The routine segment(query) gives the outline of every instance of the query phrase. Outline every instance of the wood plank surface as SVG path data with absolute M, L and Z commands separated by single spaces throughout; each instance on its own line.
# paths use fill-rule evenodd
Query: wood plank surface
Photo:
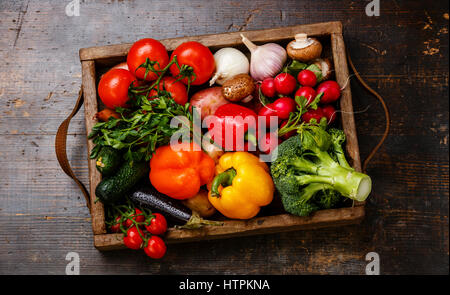
M 189 1 L 170 4 L 158 1 L 81 1 L 80 16 L 69 17 L 64 13 L 67 1 L 0 1 L 0 57 L 4 62 L 0 76 L 0 274 L 65 274 L 66 254 L 72 251 L 79 253 L 83 274 L 364 274 L 366 253 L 374 251 L 380 254 L 382 274 L 448 274 L 449 127 L 448 72 L 448 1 L 382 1 L 380 17 L 369 17 L 364 13 L 366 2 L 342 0 L 332 1 Z M 81 85 L 80 48 L 127 43 L 146 37 L 160 39 L 270 28 L 342 20 L 344 40 L 356 67 L 364 79 L 385 98 L 393 119 L 390 136 L 367 168 L 375 186 L 366 204 L 366 216 L 361 224 L 327 229 L 300 231 L 188 244 L 171 244 L 164 259 L 155 261 L 146 258 L 144 253 L 126 250 L 102 253 L 94 248 L 91 219 L 79 188 L 58 168 L 53 145 L 57 127 L 71 111 Z M 365 158 L 384 131 L 383 111 L 380 105 L 351 78 L 351 88 L 361 159 Z M 74 171 L 84 183 L 88 183 L 88 166 L 84 116 L 81 111 L 73 120 L 69 129 L 68 154 Z

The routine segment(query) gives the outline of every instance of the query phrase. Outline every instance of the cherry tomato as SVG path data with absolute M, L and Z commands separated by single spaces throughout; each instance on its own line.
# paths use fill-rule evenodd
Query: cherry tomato
M 271 98 L 275 96 L 276 92 L 275 83 L 273 78 L 267 78 L 263 80 L 260 87 L 261 87 L 261 91 L 264 96 L 269 97 Z
M 158 213 L 155 213 L 153 214 L 155 217 L 151 219 L 150 224 L 145 226 L 145 227 L 149 233 L 156 235 L 161 235 L 166 232 L 167 228 L 167 222 L 164 216 Z
M 317 95 L 315 90 L 312 88 L 308 86 L 305 86 L 301 87 L 296 91 L 295 96 L 302 96 L 306 98 L 307 100 L 307 105 L 309 105 L 314 100 Z
M 209 48 L 198 42 L 194 41 L 191 41 L 180 44 L 172 53 L 170 60 L 176 55 L 179 66 L 181 67 L 184 65 L 190 66 L 193 70 L 194 76 L 191 77 L 191 85 L 200 85 L 204 83 L 210 79 L 215 69 L 215 61 L 213 55 L 209 49 Z M 170 67 L 170 71 L 175 78 L 180 74 L 180 71 L 175 63 Z M 181 80 L 184 84 L 188 85 L 188 80 L 189 79 L 185 78 Z
M 115 224 L 114 224 L 110 226 L 110 231 L 114 233 L 116 233 L 120 232 L 120 224 L 119 222 L 121 217 L 119 215 L 115 220 Z
M 176 79 L 172 77 L 168 76 L 164 77 L 163 77 L 159 83 L 159 89 L 162 90 L 168 91 L 171 95 L 175 102 L 181 105 L 185 105 L 186 104 L 188 100 L 188 96 L 186 86 L 180 81 L 176 81 Z M 152 89 L 149 94 L 149 98 L 150 97 L 158 95 L 156 89 Z
M 123 241 L 126 247 L 136 250 L 140 249 L 143 243 L 143 240 L 139 233 L 143 234 L 138 228 L 133 226 L 127 230 L 127 234 L 123 239 Z
M 144 79 L 146 68 L 137 68 L 145 62 L 147 58 L 151 61 L 158 62 L 152 66 L 157 70 L 160 70 L 167 66 L 169 62 L 169 58 L 168 53 L 166 49 L 162 43 L 156 40 L 150 38 L 146 38 L 137 41 L 133 44 L 128 53 L 127 58 L 127 64 L 130 71 L 135 74 L 137 78 Z M 156 80 L 158 76 L 155 72 L 149 71 L 147 75 L 145 80 L 150 81 Z
M 288 95 L 292 93 L 295 89 L 297 85 L 296 79 L 291 75 L 287 73 L 279 73 L 274 79 L 275 88 L 277 93 L 283 95 Z
M 153 237 L 149 238 L 148 243 L 146 247 L 144 247 L 144 251 L 146 255 L 154 259 L 159 259 L 163 257 L 165 255 L 167 248 L 164 242 L 160 237 L 156 236 L 151 236 Z
M 127 107 L 126 102 L 130 99 L 128 95 L 128 89 L 135 79 L 135 78 L 129 71 L 122 69 L 112 69 L 103 75 L 103 76 L 100 80 L 98 87 L 98 93 L 100 98 L 107 108 L 114 109 L 116 107 Z
M 317 78 L 315 74 L 311 71 L 306 69 L 301 71 L 300 71 L 297 77 L 298 82 L 303 86 L 315 87 L 313 86 L 315 86 L 317 82 Z
M 327 119 L 328 124 L 332 124 L 335 121 L 336 117 L 336 112 L 335 108 L 331 105 L 327 105 L 322 108 L 323 112 Z
M 340 97 L 341 93 L 340 87 L 338 83 L 334 81 L 329 80 L 329 81 L 322 82 L 322 83 L 318 85 L 317 90 L 317 94 L 323 93 L 323 95 L 320 102 L 324 104 L 327 104 L 335 101 Z
M 317 123 L 319 123 L 322 117 L 325 117 L 325 115 L 323 112 L 322 108 L 318 107 L 316 110 L 312 109 L 310 109 L 305 113 L 303 114 L 301 118 L 303 122 L 309 123 L 311 120 L 312 119 L 316 119 Z
M 146 216 L 142 215 L 142 211 L 140 209 L 136 208 L 135 211 L 135 213 L 130 216 L 130 218 L 125 221 L 124 222 L 124 226 L 125 228 L 129 228 L 135 224 L 131 221 L 134 220 L 139 223 L 143 223 L 145 221 L 145 217 Z

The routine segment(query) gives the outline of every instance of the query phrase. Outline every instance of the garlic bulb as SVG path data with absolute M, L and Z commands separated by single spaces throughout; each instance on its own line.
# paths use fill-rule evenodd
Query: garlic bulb
M 249 62 L 247 57 L 240 51 L 234 48 L 229 47 L 218 50 L 214 55 L 216 69 L 215 73 L 210 81 L 210 87 L 215 83 L 222 85 L 227 80 L 238 74 L 247 74 L 249 71 Z
M 256 45 L 249 40 L 243 35 L 241 33 L 242 41 L 251 52 L 250 69 L 250 73 L 253 79 L 257 81 L 261 81 L 267 78 L 274 76 L 281 71 L 283 66 L 287 59 L 287 54 L 285 49 L 281 46 L 275 43 L 269 43 L 259 46 Z

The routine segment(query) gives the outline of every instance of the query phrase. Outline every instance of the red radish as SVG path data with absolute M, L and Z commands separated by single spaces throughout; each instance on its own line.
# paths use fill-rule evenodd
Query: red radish
M 278 118 L 277 112 L 273 106 L 272 102 L 271 104 L 268 104 L 261 108 L 258 113 L 258 117 L 265 117 L 265 122 L 266 127 L 267 129 L 270 125 L 270 117 L 273 116 L 277 117 Z
M 269 97 L 271 98 L 275 96 L 276 92 L 274 79 L 272 78 L 267 78 L 263 80 L 260 87 L 261 87 L 261 90 L 264 96 Z
M 340 88 L 339 84 L 337 82 L 329 80 L 329 81 L 322 82 L 317 88 L 317 94 L 324 93 L 322 97 L 320 103 L 325 104 L 331 103 L 337 100 L 340 96 L 341 95 Z
M 315 74 L 311 71 L 306 69 L 301 71 L 300 71 L 297 77 L 298 82 L 303 86 L 315 87 L 313 86 L 315 86 L 317 82 L 317 78 Z
M 282 97 L 260 109 L 258 116 L 262 116 L 266 117 L 266 127 L 269 127 L 270 123 L 270 116 L 277 116 L 279 120 L 283 120 L 288 119 L 291 112 L 295 111 L 296 106 L 296 102 L 292 98 L 286 97 Z
M 314 119 L 319 123 L 322 117 L 325 117 L 325 115 L 322 109 L 323 108 L 318 107 L 316 110 L 312 109 L 310 109 L 305 113 L 303 114 L 301 118 L 303 122 L 309 123 L 312 119 Z
M 314 100 L 317 95 L 315 90 L 311 87 L 307 86 L 302 86 L 304 87 L 301 87 L 296 91 L 295 96 L 302 96 L 306 98 L 307 100 L 307 105 L 309 105 Z
M 276 111 L 277 116 L 281 119 L 288 119 L 291 112 L 295 111 L 296 105 L 296 103 L 294 99 L 287 97 L 282 97 L 272 102 L 274 103 L 271 103 L 273 109 L 277 110 Z
M 297 85 L 296 79 L 291 75 L 287 73 L 279 73 L 274 79 L 275 88 L 278 94 L 284 95 L 288 95 L 292 93 L 295 89 Z
M 336 117 L 336 112 L 335 108 L 331 105 L 327 105 L 323 107 L 322 110 L 324 114 L 327 119 L 328 124 L 332 124 L 335 121 Z
M 266 154 L 268 154 L 272 152 L 278 145 L 281 142 L 276 131 L 271 133 L 266 133 L 264 137 L 259 140 L 262 140 L 262 144 L 260 141 L 259 147 L 262 152 Z
M 285 140 L 291 137 L 296 135 L 297 133 L 296 129 L 291 131 L 281 136 L 283 140 L 284 139 Z M 284 127 L 288 122 L 288 120 L 284 120 L 286 121 L 283 121 L 280 127 L 280 129 Z

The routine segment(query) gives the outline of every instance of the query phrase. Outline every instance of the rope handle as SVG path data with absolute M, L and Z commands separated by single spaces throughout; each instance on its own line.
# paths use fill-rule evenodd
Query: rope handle
M 88 191 L 84 185 L 76 176 L 71 167 L 67 157 L 66 146 L 68 129 L 71 119 L 77 114 L 80 109 L 82 105 L 84 100 L 83 96 L 82 89 L 80 89 L 76 103 L 70 115 L 62 122 L 57 131 L 55 139 L 55 150 L 58 162 L 62 169 L 67 175 L 73 179 L 78 186 L 82 192 L 84 196 L 86 201 L 86 205 L 91 213 L 91 207 L 90 196 Z
M 347 50 L 347 58 L 350 66 L 352 70 L 357 78 L 358 82 L 369 92 L 378 99 L 382 106 L 385 114 L 385 120 L 386 124 L 384 133 L 378 143 L 371 151 L 364 161 L 362 169 L 365 174 L 368 164 L 384 142 L 388 135 L 390 127 L 390 116 L 388 108 L 383 98 L 364 81 L 355 67 L 350 57 L 350 55 Z

